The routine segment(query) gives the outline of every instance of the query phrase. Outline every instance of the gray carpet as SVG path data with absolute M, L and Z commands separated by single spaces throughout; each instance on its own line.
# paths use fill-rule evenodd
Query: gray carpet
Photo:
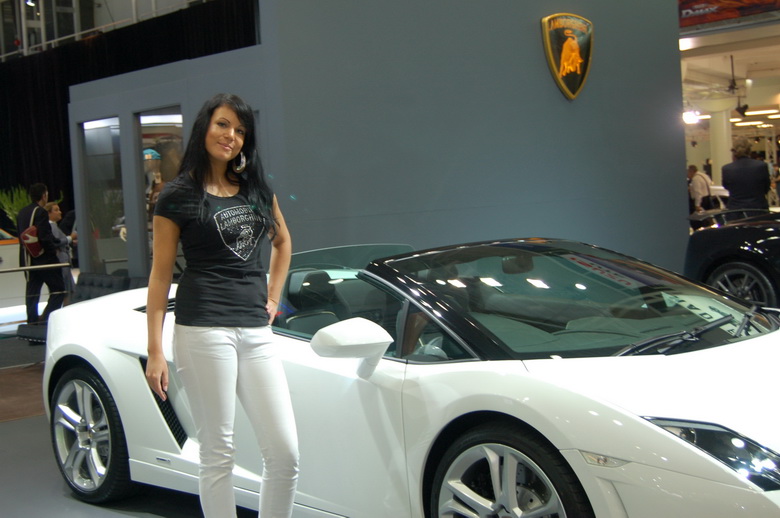
M 158 488 L 148 487 L 139 494 L 131 498 L 100 506 L 80 502 L 71 494 L 58 470 L 52 451 L 48 422 L 44 416 L 39 416 L 0 423 L 0 436 L 4 437 L 0 444 L 0 501 L 2 505 L 1 517 L 8 518 L 125 518 L 132 517 L 155 518 L 191 518 L 202 517 L 197 496 Z M 257 517 L 257 513 L 239 508 L 238 517 L 243 518 Z
M 37 343 L 30 342 L 17 338 L 16 335 L 0 334 L 0 368 L 28 365 L 41 362 L 45 359 L 45 345 Z

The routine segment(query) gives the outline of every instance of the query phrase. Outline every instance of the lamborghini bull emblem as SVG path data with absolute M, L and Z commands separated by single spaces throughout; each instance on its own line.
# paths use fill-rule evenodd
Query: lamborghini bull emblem
M 565 13 L 561 13 L 548 16 L 542 19 L 542 27 L 544 46 L 549 66 L 557 85 L 568 99 L 575 99 L 584 85 L 587 78 L 590 66 L 593 34 L 593 27 L 591 21 L 576 15 Z

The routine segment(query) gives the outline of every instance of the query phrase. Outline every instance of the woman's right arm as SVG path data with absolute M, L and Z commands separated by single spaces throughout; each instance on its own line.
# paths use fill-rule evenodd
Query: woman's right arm
M 162 216 L 153 216 L 153 261 L 148 286 L 147 309 L 148 344 L 148 359 L 146 369 L 146 376 L 149 387 L 165 401 L 168 387 L 168 367 L 164 355 L 162 345 L 162 331 L 168 303 L 168 297 L 177 253 L 180 234 L 180 227 L 171 220 Z

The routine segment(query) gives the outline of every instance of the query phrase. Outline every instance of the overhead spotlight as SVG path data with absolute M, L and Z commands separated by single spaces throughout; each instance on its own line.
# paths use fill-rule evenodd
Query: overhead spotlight
M 691 146 L 694 147 L 696 147 L 698 143 L 696 140 L 692 140 L 691 142 Z
M 759 143 L 761 141 L 761 137 L 757 136 L 753 138 L 755 143 Z
M 682 117 L 685 124 L 694 124 L 698 123 L 700 119 L 698 111 L 688 110 L 683 113 Z
M 735 110 L 738 113 L 744 118 L 745 114 L 749 108 L 748 104 L 740 105 L 738 104 Z

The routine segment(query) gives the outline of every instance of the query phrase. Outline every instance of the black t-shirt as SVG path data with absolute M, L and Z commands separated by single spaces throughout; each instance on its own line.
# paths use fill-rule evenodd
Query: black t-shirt
M 265 307 L 267 299 L 267 281 L 260 255 L 261 241 L 267 230 L 262 217 L 253 211 L 243 191 L 232 197 L 218 197 L 206 194 L 208 216 L 203 222 L 198 218 L 200 193 L 182 176 L 166 184 L 157 201 L 154 214 L 170 219 L 179 226 L 181 243 L 186 265 L 178 286 L 175 307 L 176 323 L 192 326 L 238 327 L 260 327 L 268 324 L 268 315 Z

